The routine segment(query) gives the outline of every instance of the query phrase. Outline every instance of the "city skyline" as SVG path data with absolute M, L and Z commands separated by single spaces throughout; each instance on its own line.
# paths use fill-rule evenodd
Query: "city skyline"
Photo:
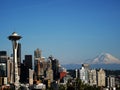
M 12 52 L 11 42 L 6 38 L 14 31 L 16 32 L 23 37 L 20 41 L 22 50 L 22 61 L 25 54 L 30 54 L 34 55 L 34 51 L 37 47 L 38 48 L 43 51 L 42 52 L 44 57 L 48 57 L 52 55 L 60 61 L 60 63 L 78 63 L 84 60 L 88 59 L 93 58 L 97 55 L 103 52 L 106 52 L 111 54 L 120 59 L 120 47 L 119 49 L 120 43 L 119 39 L 120 37 L 120 1 L 118 0 L 113 1 L 113 0 L 79 0 L 74 1 L 72 0 L 50 0 L 52 1 L 44 0 L 37 0 L 33 1 L 31 0 L 21 1 L 10 0 L 12 1 L 7 0 L 5 1 L 0 1 L 0 12 L 1 10 L 0 19 L 0 50 L 4 50 L 8 51 L 9 56 Z

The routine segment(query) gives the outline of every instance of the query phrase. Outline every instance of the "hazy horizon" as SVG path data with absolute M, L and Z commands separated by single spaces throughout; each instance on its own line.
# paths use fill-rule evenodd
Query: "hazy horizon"
M 8 51 L 9 56 L 12 52 L 12 45 L 10 41 L 6 38 L 10 35 L 15 31 L 16 32 L 23 37 L 19 42 L 21 43 L 22 47 L 22 59 L 24 59 L 24 55 L 26 54 L 30 54 L 34 55 L 34 51 L 38 48 L 43 51 L 42 52 L 42 56 L 44 57 L 48 57 L 52 55 L 60 61 L 60 63 L 79 63 L 80 61 L 93 58 L 103 52 L 107 52 L 120 59 L 120 4 L 120 0 L 33 0 L 19 0 L 21 1 L 13 0 L 1 0 L 0 3 L 0 44 L 0 50 L 4 50 Z

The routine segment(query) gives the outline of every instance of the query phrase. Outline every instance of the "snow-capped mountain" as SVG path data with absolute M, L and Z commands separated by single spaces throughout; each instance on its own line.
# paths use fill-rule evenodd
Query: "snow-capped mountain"
M 117 58 L 108 53 L 101 53 L 101 54 L 96 57 L 96 58 L 89 60 L 87 60 L 87 63 L 94 64 L 120 64 L 120 60 Z
M 120 70 L 120 60 L 117 58 L 108 53 L 102 53 L 96 57 L 95 58 L 84 61 L 81 63 L 86 63 L 90 64 L 90 67 L 93 68 L 99 69 L 100 68 L 111 70 Z M 66 69 L 80 69 L 81 68 L 81 64 L 67 64 L 63 65 Z

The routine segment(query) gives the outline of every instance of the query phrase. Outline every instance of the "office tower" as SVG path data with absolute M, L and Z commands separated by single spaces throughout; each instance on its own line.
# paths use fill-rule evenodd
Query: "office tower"
M 11 75 L 12 71 L 11 73 L 12 67 L 12 59 L 11 58 L 7 56 L 7 52 L 5 51 L 0 51 L 0 63 L 1 61 L 0 65 L 2 65 L 1 68 L 2 68 L 6 71 L 4 71 L 5 73 L 4 74 L 6 75 L 2 75 L 5 77 L 2 79 L 7 78 L 4 80 L 6 83 L 6 84 L 11 82 L 12 80 L 11 79 Z M 0 68 L 0 76 L 3 74 L 1 72 L 3 72 Z
M 51 55 L 49 58 L 51 60 L 53 73 L 53 80 L 57 81 L 60 77 L 59 70 L 59 62 L 56 58 L 55 60 Z
M 34 58 L 41 58 L 41 55 L 42 51 L 37 48 L 34 52 Z
M 80 70 L 80 78 L 82 81 L 83 82 L 88 83 L 88 72 L 83 66 Z
M 29 69 L 29 85 L 33 85 L 33 76 L 34 70 Z
M 25 55 L 25 60 L 23 61 L 24 63 L 21 68 L 22 69 L 21 71 L 21 74 L 23 72 L 24 73 L 25 72 L 24 78 L 25 77 L 25 80 L 24 80 L 26 83 L 29 83 L 29 69 L 32 69 L 32 55 Z M 21 79 L 23 76 L 21 76 Z M 24 70 L 22 68 L 24 68 Z M 23 71 L 22 70 L 23 70 Z M 22 75 L 23 75 L 23 74 Z
M 45 58 L 43 57 L 41 57 L 40 62 L 40 75 L 43 76 L 44 76 L 44 72 L 46 69 L 46 65 Z
M 11 35 L 7 38 L 12 41 L 13 51 L 13 61 L 14 65 L 13 63 L 14 66 L 13 70 L 14 68 L 14 81 L 15 89 L 18 89 L 19 87 L 19 80 L 18 69 L 17 56 L 18 43 L 19 42 L 17 41 L 21 39 L 21 35 L 20 37 L 17 33 L 13 32 L 12 35 Z
M 42 51 L 38 49 L 37 48 L 34 52 L 34 67 L 36 75 L 35 77 L 36 77 L 39 81 L 41 77 L 42 79 L 44 75 L 44 71 L 46 70 L 46 64 L 45 59 L 46 58 L 42 57 Z
M 8 83 L 13 83 L 13 57 L 8 57 L 7 64 L 7 71 Z
M 7 52 L 5 51 L 0 51 L 0 56 L 7 56 Z
M 120 87 L 120 77 L 118 76 L 116 76 L 115 79 L 115 85 L 116 87 Z
M 51 81 L 49 82 L 53 82 L 53 73 L 51 60 L 48 59 L 47 64 L 46 75 L 46 79 L 49 80 Z
M 29 74 L 30 72 L 28 71 L 32 70 L 32 55 L 25 55 L 25 61 L 24 59 L 22 64 L 21 62 L 21 68 L 20 81 L 22 83 L 29 83 Z
M 90 70 L 89 73 L 89 83 L 92 87 L 93 86 L 97 85 L 97 74 L 96 70 L 92 69 L 94 70 Z
M 89 81 L 89 76 L 88 78 L 89 74 L 89 65 L 87 64 L 82 64 L 82 68 L 80 70 L 80 78 L 84 83 L 88 83 Z
M 7 84 L 7 59 L 8 61 L 7 52 L 6 51 L 0 51 L 0 85 Z
M 98 81 L 98 86 L 105 86 L 106 78 L 105 80 L 106 75 L 105 77 L 105 71 L 102 69 L 100 69 L 97 73 L 98 78 L 97 81 L 98 79 L 97 83 Z
M 20 81 L 21 83 L 25 83 L 28 82 L 27 75 L 28 74 L 27 67 L 26 68 L 25 63 L 21 63 L 21 68 Z
M 115 87 L 115 76 L 111 76 L 113 75 L 107 77 L 107 86 L 108 88 L 112 88 Z
M 18 69 L 18 74 L 20 77 L 20 71 L 21 59 L 21 45 L 22 44 L 18 43 L 17 56 Z
M 25 65 L 28 69 L 29 72 L 29 69 L 32 69 L 32 55 L 25 55 L 25 60 L 24 61 Z

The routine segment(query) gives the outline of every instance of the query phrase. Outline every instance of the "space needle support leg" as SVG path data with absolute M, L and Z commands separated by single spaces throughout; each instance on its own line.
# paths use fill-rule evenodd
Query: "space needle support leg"
M 17 90 L 17 88 L 19 85 L 19 80 L 18 71 L 17 58 L 17 54 L 18 42 L 14 40 L 12 41 L 13 47 L 13 53 L 14 57 L 13 55 L 13 60 L 14 64 L 13 62 L 14 68 L 14 81 L 15 83 L 14 82 L 15 86 L 15 90 Z

